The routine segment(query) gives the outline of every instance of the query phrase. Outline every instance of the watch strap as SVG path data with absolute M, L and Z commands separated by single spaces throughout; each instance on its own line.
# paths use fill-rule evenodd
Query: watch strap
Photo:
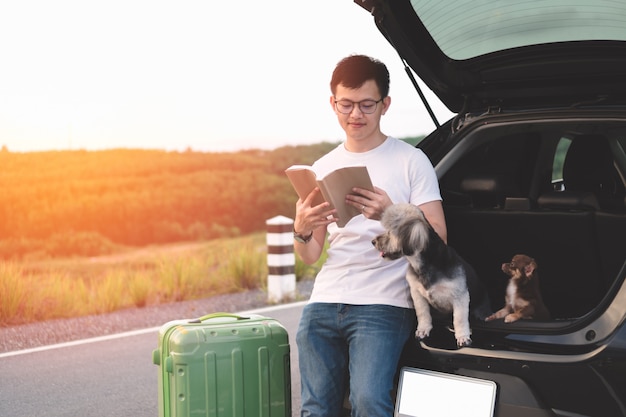
M 295 228 L 293 231 L 293 236 L 296 241 L 302 243 L 306 244 L 307 243 L 311 240 L 313 236 L 313 232 L 312 231 L 309 235 L 305 236 L 295 231 Z

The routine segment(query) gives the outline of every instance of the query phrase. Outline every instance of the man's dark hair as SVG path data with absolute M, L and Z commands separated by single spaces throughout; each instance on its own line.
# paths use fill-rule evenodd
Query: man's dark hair
M 378 60 L 364 55 L 351 55 L 341 60 L 336 66 L 333 72 L 330 84 L 332 94 L 335 95 L 337 87 L 340 84 L 349 89 L 359 89 L 367 80 L 375 80 L 381 94 L 381 98 L 387 97 L 389 92 L 389 83 L 390 85 L 389 73 L 385 64 Z

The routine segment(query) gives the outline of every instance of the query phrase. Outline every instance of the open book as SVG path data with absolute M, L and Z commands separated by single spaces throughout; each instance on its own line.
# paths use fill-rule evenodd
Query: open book
M 285 170 L 285 171 L 300 199 L 304 200 L 313 189 L 318 186 L 321 192 L 318 197 L 312 204 L 313 207 L 326 201 L 330 203 L 332 207 L 336 209 L 338 218 L 337 225 L 342 228 L 349 220 L 361 213 L 358 209 L 345 203 L 345 198 L 347 194 L 354 194 L 352 189 L 356 187 L 374 191 L 366 166 L 353 166 L 340 168 L 329 173 L 322 178 L 318 179 L 315 173 L 310 166 L 304 165 L 294 165 Z

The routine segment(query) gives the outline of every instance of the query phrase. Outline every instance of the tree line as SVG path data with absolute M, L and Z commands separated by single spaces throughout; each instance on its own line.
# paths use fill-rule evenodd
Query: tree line
M 3 149 L 0 156 L 0 259 L 18 259 L 27 257 L 92 256 L 113 252 L 123 246 L 139 246 L 243 235 L 264 229 L 266 220 L 277 215 L 294 217 L 296 196 L 283 170 L 293 164 L 310 164 L 338 144 L 323 142 L 315 145 L 286 146 L 269 151 L 253 150 L 225 153 L 131 149 L 59 151 L 16 153 Z

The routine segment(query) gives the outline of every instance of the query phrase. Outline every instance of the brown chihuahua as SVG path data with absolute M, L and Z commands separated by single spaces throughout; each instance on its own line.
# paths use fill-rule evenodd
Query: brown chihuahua
M 521 319 L 550 320 L 550 314 L 543 302 L 540 291 L 537 270 L 537 264 L 534 259 L 526 255 L 518 254 L 513 257 L 511 262 L 502 264 L 502 271 L 511 277 L 507 287 L 504 307 L 484 320 L 487 321 L 503 318 L 505 323 L 511 323 Z

